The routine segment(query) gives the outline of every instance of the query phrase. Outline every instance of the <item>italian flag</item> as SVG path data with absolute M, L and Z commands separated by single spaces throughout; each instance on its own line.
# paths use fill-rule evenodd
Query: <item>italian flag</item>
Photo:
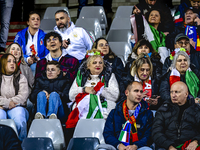
M 98 93 L 96 95 L 85 93 L 80 93 L 76 96 L 75 100 L 76 102 L 76 106 L 74 110 L 69 114 L 68 119 L 66 123 L 66 128 L 74 128 L 76 125 L 79 119 L 90 119 L 99 118 L 103 118 L 103 113 L 108 111 L 106 110 L 107 106 L 107 102 L 105 100 L 102 104 L 100 100 L 100 95 L 102 92 L 104 88 L 104 82 L 103 84 L 100 80 L 95 87 L 94 86 L 94 90 Z
M 120 141 L 126 146 L 130 145 L 129 144 L 130 139 L 131 127 L 131 122 L 130 124 L 129 120 L 127 120 L 122 129 L 120 133 L 120 135 L 118 139 Z
M 180 73 L 176 70 L 178 69 L 172 69 L 169 80 L 170 86 L 171 89 L 172 84 L 178 81 L 180 81 Z
M 180 18 L 180 11 L 179 11 L 175 13 L 174 18 L 174 22 L 175 24 L 181 22 L 183 22 L 183 18 Z
M 151 44 L 154 50 L 155 50 L 160 54 L 161 58 L 161 62 L 164 63 L 165 59 L 169 56 L 170 52 L 167 50 L 165 42 L 165 37 L 166 37 L 164 33 L 161 32 L 162 36 L 162 40 L 161 42 L 159 30 L 158 32 L 154 27 L 149 24 L 148 23 L 144 17 L 145 16 L 142 16 L 144 28 L 144 33 L 143 35 L 144 39 L 148 40 Z M 137 25 L 136 27 L 137 21 L 135 16 L 134 14 L 130 16 L 130 19 L 134 34 L 134 36 L 136 43 L 138 42 L 137 39 L 138 39 L 137 35 L 138 37 L 137 30 Z

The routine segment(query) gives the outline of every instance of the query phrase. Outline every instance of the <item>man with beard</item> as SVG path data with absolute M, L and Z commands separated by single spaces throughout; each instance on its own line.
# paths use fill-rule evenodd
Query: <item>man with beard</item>
M 62 46 L 66 52 L 68 54 L 76 58 L 81 62 L 84 57 L 85 57 L 86 51 L 91 49 L 93 44 L 92 40 L 93 40 L 89 35 L 84 29 L 79 27 L 75 27 L 74 23 L 70 21 L 70 18 L 68 14 L 65 10 L 58 10 L 55 14 L 56 26 L 54 27 L 54 31 L 58 32 L 62 37 L 63 43 L 62 41 Z
M 181 26 L 184 21 L 184 15 L 186 10 L 190 7 L 193 9 L 194 13 L 198 13 L 196 14 L 200 15 L 200 0 L 188 0 L 186 1 L 181 3 L 176 10 L 174 18 L 175 26 Z
M 75 80 L 76 75 L 79 65 L 79 61 L 74 57 L 67 54 L 65 53 L 67 52 L 61 49 L 62 41 L 62 37 L 56 32 L 51 32 L 46 34 L 44 40 L 44 44 L 49 51 L 49 54 L 42 59 L 37 62 L 35 78 L 41 77 L 44 72 L 45 70 L 46 72 L 46 66 L 48 61 L 55 61 L 59 62 L 61 71 L 63 71 L 63 74 L 73 82 L 74 78 Z
M 163 32 L 172 32 L 174 28 L 173 18 L 172 18 L 170 9 L 163 3 L 158 0 L 139 0 L 139 3 L 134 6 L 133 9 L 132 14 L 138 15 L 140 14 L 144 15 L 147 12 L 152 8 L 153 9 L 157 9 L 161 10 L 163 14 L 165 17 L 165 23 L 166 21 Z
M 172 84 L 170 91 L 171 101 L 165 101 L 161 107 L 160 107 L 156 113 L 156 114 L 152 128 L 152 138 L 156 145 L 161 148 L 163 149 L 172 150 L 182 149 L 191 150 L 195 150 L 200 143 L 200 108 L 199 104 L 195 104 L 194 99 L 190 99 L 188 96 L 188 88 L 186 84 L 183 82 L 179 81 Z

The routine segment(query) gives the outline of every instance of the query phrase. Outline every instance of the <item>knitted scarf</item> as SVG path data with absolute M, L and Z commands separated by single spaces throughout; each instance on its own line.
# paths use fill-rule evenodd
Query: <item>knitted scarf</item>
M 176 149 L 181 150 L 185 150 L 187 147 L 191 142 L 191 140 L 186 141 L 184 144 L 182 144 L 176 147 Z M 200 150 L 199 144 L 196 149 L 196 150 Z
M 139 113 L 141 107 L 141 103 L 139 103 L 135 110 L 134 114 L 131 116 L 129 116 L 129 114 L 128 109 L 126 104 L 127 100 L 126 99 L 123 103 L 123 107 L 122 105 L 124 117 L 126 120 L 126 121 L 120 133 L 120 135 L 118 139 L 120 141 L 126 146 L 130 144 L 130 140 L 132 143 L 138 141 L 137 128 L 136 123 L 136 119 Z
M 193 71 L 189 68 L 188 68 L 185 74 L 186 85 L 188 86 L 189 91 L 194 98 L 198 97 L 196 96 L 198 95 L 200 82 L 198 78 Z M 180 74 L 178 70 L 176 69 L 172 69 L 169 80 L 170 86 L 170 88 L 172 84 L 178 81 L 180 81 Z

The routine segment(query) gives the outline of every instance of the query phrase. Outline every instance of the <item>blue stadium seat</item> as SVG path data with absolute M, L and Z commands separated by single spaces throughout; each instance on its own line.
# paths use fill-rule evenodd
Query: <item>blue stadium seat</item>
M 43 137 L 39 138 L 25 138 L 22 143 L 22 150 L 54 150 L 53 144 L 51 139 L 46 137 Z
M 82 137 L 84 138 L 73 138 L 71 139 L 67 148 L 67 150 L 94 150 L 99 146 L 99 142 L 98 138 L 86 137 Z
M 2 125 L 6 125 L 12 128 L 15 132 L 18 137 L 18 134 L 15 122 L 13 121 L 15 120 L 9 119 L 0 119 L 0 124 Z

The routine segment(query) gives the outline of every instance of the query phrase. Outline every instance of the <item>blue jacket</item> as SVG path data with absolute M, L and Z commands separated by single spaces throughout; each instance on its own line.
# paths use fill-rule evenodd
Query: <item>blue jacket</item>
M 122 107 L 123 103 L 121 103 L 117 105 L 116 108 L 111 111 L 106 121 L 104 129 L 103 134 L 106 144 L 109 144 L 117 148 L 117 147 L 121 142 L 118 140 L 122 127 L 126 121 L 124 117 Z M 132 145 L 134 144 L 138 146 L 138 148 L 145 146 L 149 146 L 151 143 L 151 131 L 153 120 L 153 115 L 151 111 L 146 108 L 148 108 L 148 104 L 144 101 L 142 100 L 141 102 L 142 106 L 140 110 L 139 114 L 136 120 L 139 141 L 134 142 L 129 144 Z
M 23 54 L 26 62 L 27 62 L 27 58 L 30 56 L 26 55 L 26 48 L 28 36 L 27 32 L 28 28 L 28 27 L 24 29 L 17 33 L 15 37 L 14 42 L 19 43 L 19 44 L 22 48 Z M 45 46 L 44 43 L 44 41 L 43 41 L 46 34 L 45 32 L 39 29 L 38 37 L 37 50 L 38 54 L 37 56 L 41 59 L 45 58 L 45 57 L 49 52 Z

